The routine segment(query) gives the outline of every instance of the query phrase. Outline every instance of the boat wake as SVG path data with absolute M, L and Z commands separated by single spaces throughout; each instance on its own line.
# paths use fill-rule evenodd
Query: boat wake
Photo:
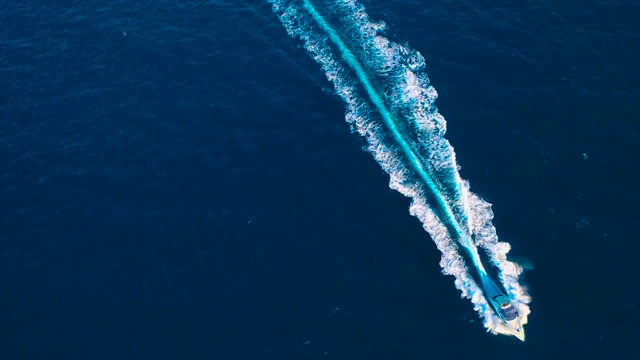
M 493 214 L 491 205 L 469 191 L 469 184 L 460 177 L 453 148 L 445 138 L 446 122 L 435 106 L 437 92 L 431 85 L 424 68 L 424 59 L 420 53 L 403 45 L 395 43 L 383 36 L 386 26 L 383 22 L 373 22 L 366 13 L 364 7 L 353 0 L 269 0 L 290 36 L 300 38 L 309 54 L 319 63 L 337 93 L 346 103 L 346 119 L 353 129 L 368 140 L 368 149 L 390 177 L 390 187 L 411 198 L 410 213 L 418 218 L 442 254 L 440 264 L 444 274 L 454 276 L 456 286 L 465 298 L 470 299 L 488 331 L 512 335 L 511 330 L 503 324 L 486 299 L 481 288 L 470 273 L 460 249 L 465 249 L 466 255 L 481 278 L 488 276 L 477 249 L 483 250 L 497 270 L 497 275 L 509 299 L 518 312 L 522 326 L 527 323 L 530 298 L 518 281 L 523 268 L 506 258 L 511 245 L 499 241 L 492 223 Z

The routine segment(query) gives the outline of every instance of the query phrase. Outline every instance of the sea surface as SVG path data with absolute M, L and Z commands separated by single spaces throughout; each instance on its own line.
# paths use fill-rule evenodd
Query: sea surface
M 389 178 L 345 120 L 345 105 L 300 40 L 290 37 L 267 1 L 82 1 L 4 0 L 0 5 L 0 359 L 637 359 L 640 353 L 640 274 L 638 263 L 640 223 L 640 20 L 640 1 L 590 0 L 578 1 L 360 0 L 370 17 L 388 24 L 386 36 L 423 54 L 427 73 L 439 95 L 436 105 L 448 123 L 446 137 L 454 148 L 462 177 L 470 182 L 473 191 L 492 204 L 498 236 L 513 247 L 508 256 L 526 269 L 520 280 L 532 298 L 526 341 L 487 333 L 471 303 L 454 287 L 452 277 L 441 274 L 439 251 L 408 208 L 410 200 L 389 187 Z

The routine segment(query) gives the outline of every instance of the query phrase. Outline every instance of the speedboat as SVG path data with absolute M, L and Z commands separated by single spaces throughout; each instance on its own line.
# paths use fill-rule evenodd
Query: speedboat
M 525 337 L 524 330 L 520 324 L 519 315 L 517 311 L 508 299 L 504 294 L 500 294 L 489 298 L 492 306 L 502 321 L 513 333 L 513 335 L 522 341 L 525 341 Z

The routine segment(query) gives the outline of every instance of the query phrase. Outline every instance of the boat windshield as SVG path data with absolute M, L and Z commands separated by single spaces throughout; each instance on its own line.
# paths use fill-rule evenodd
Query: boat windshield
M 516 319 L 518 316 L 518 314 L 514 307 L 511 304 L 506 296 L 502 295 L 498 295 L 493 298 L 492 299 L 498 308 L 496 310 L 500 312 L 505 321 L 510 321 Z
M 514 320 L 518 317 L 518 313 L 517 312 L 513 306 L 509 306 L 508 308 L 502 308 L 500 311 L 502 314 L 505 320 L 508 321 Z

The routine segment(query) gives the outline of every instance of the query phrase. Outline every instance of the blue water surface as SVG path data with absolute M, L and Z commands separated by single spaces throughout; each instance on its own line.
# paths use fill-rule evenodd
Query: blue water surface
M 388 178 L 344 120 L 344 106 L 300 41 L 289 37 L 266 1 L 79 1 L 5 0 L 0 7 L 0 359 L 539 359 L 543 358 L 634 359 L 640 352 L 640 276 L 637 265 L 640 191 L 637 157 L 640 152 L 640 2 L 603 0 L 573 1 L 362 1 L 371 17 L 389 24 L 388 36 L 424 54 L 429 76 L 439 93 L 438 108 L 448 121 L 447 136 L 474 191 L 492 203 L 498 235 L 513 246 L 511 256 L 529 269 L 522 278 L 533 298 L 527 341 L 487 334 L 471 305 L 440 272 L 438 251 L 417 219 L 408 215 L 409 200 L 388 187 Z

